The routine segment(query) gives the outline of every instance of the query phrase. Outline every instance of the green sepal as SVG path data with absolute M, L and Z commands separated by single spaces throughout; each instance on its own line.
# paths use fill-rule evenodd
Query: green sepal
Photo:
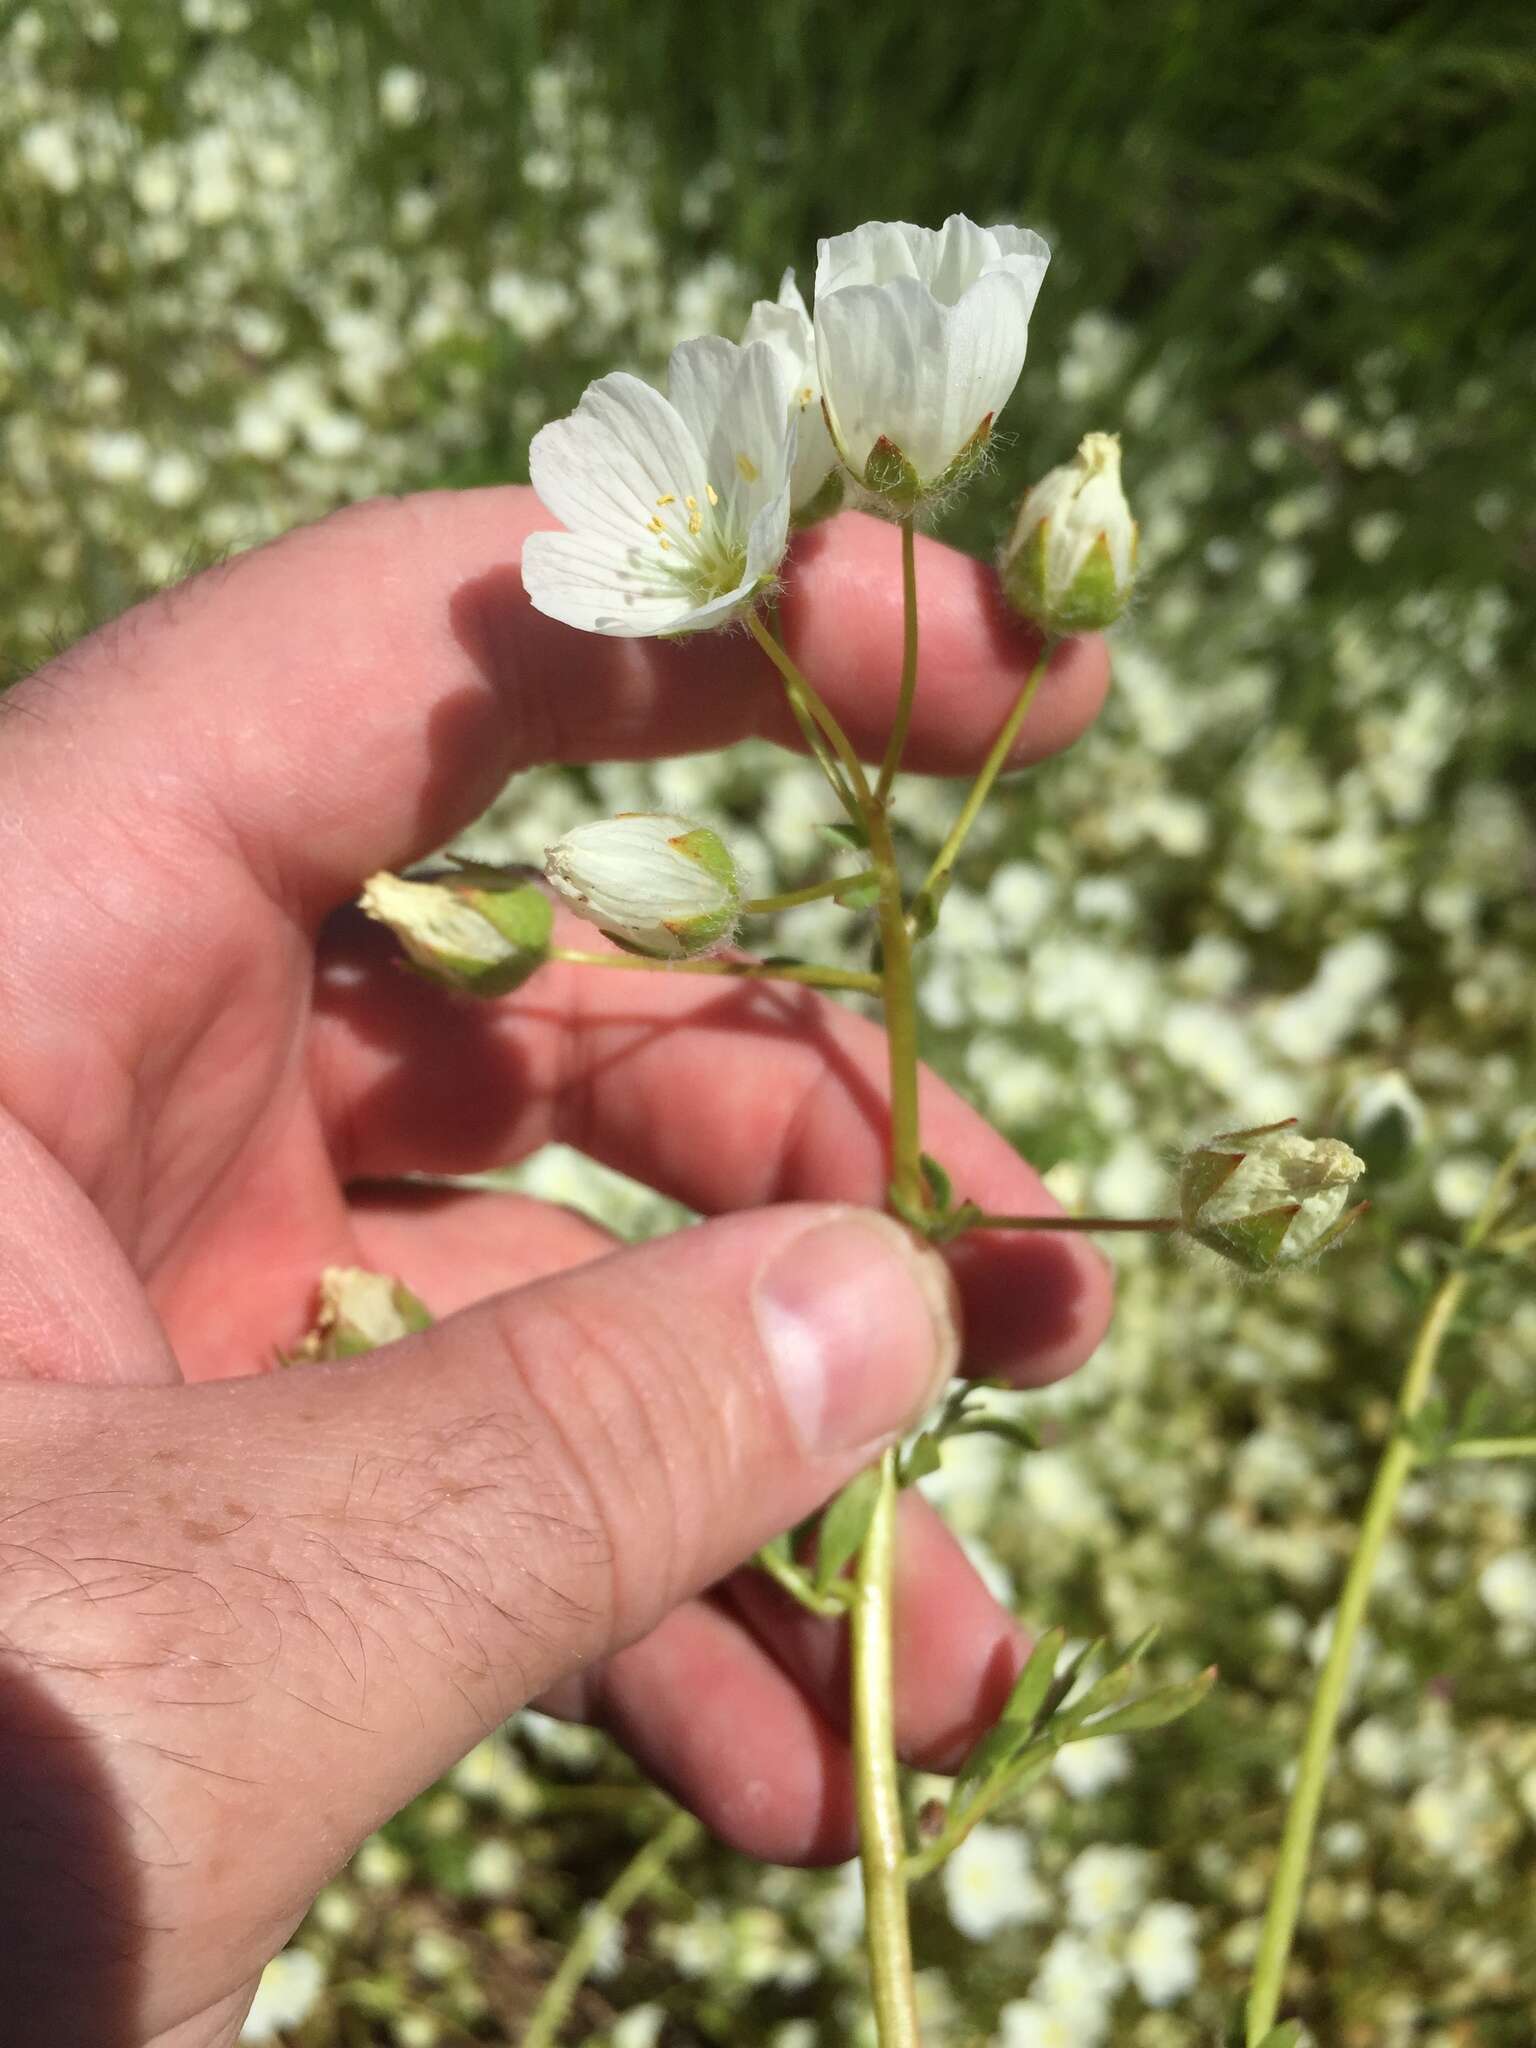
M 904 513 L 912 511 L 923 494 L 923 486 L 916 470 L 898 446 L 886 436 L 881 436 L 870 451 L 861 480 L 866 488 L 882 497 L 892 509 Z
M 1193 1227 L 1203 1207 L 1231 1177 L 1246 1157 L 1244 1152 L 1226 1153 L 1203 1147 L 1186 1155 L 1180 1171 L 1179 1182 L 1180 1211 L 1187 1228 Z
M 1275 1265 L 1286 1235 L 1301 1207 L 1301 1203 L 1288 1203 L 1255 1215 L 1212 1225 L 1190 1228 L 1190 1234 L 1198 1242 L 1251 1272 L 1262 1273 L 1270 1271 Z
M 1045 569 L 1046 557 L 1045 547 L 1047 520 L 1042 517 L 1031 529 L 1018 546 L 1005 554 L 998 568 L 1004 595 L 1012 606 L 1026 618 L 1043 624 L 1050 609 L 1047 598 Z
M 861 1548 L 877 1505 L 881 1482 L 879 1467 L 869 1467 L 860 1473 L 832 1499 L 824 1511 L 820 1522 L 814 1585 L 818 1593 L 825 1593 Z
M 931 887 L 921 890 L 913 900 L 909 908 L 913 937 L 920 940 L 930 936 L 937 926 L 943 901 L 952 881 L 952 873 L 946 872 L 938 877 Z
M 739 887 L 736 864 L 721 837 L 708 827 L 700 826 L 670 839 L 670 844 L 692 861 L 735 896 Z
M 845 494 L 844 474 L 840 468 L 833 468 L 808 502 L 791 516 L 791 531 L 801 532 L 817 524 L 836 513 L 842 506 Z
M 545 893 L 530 883 L 506 890 L 493 890 L 477 887 L 462 890 L 463 897 L 510 943 L 529 952 L 542 952 L 548 948 L 553 928 L 553 906 Z
M 1067 590 L 1061 596 L 1047 624 L 1053 632 L 1069 634 L 1101 630 L 1114 622 L 1123 610 L 1126 596 L 1117 579 L 1107 536 L 1100 534 Z

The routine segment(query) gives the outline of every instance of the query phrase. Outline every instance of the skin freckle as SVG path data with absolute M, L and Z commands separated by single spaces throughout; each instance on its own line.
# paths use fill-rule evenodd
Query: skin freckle
M 217 1541 L 224 1532 L 215 1523 L 188 1519 L 181 1524 L 183 1535 L 190 1541 L 196 1543 L 211 1543 Z
M 234 1518 L 247 1519 L 255 1512 L 245 1504 L 233 1499 L 227 1499 L 223 1504 L 224 1512 Z

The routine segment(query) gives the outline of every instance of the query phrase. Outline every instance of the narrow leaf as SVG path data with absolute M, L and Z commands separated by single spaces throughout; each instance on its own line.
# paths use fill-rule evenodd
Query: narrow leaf
M 1036 1642 L 1002 1712 L 1001 1721 L 1033 1728 L 1045 1703 L 1065 1640 L 1065 1630 L 1058 1625 L 1045 1632 Z
M 825 1592 L 861 1547 L 877 1503 L 880 1481 L 879 1468 L 871 1467 L 860 1473 L 829 1503 L 821 1519 L 815 1579 L 816 1591 Z
M 851 821 L 839 821 L 822 825 L 821 830 L 838 843 L 859 850 L 868 850 L 870 842 L 867 831 L 862 824 Z
M 938 1436 L 932 1431 L 925 1431 L 913 1441 L 899 1462 L 898 1485 L 907 1488 L 938 1470 L 941 1464 L 941 1450 Z
M 1071 1739 L 1085 1739 L 1111 1733 L 1128 1733 L 1154 1729 L 1167 1725 L 1190 1711 L 1206 1697 L 1217 1679 L 1217 1669 L 1213 1665 L 1193 1679 L 1160 1688 L 1084 1727 L 1077 1728 Z
M 950 1176 L 941 1164 L 930 1155 L 923 1153 L 921 1157 L 921 1167 L 937 1209 L 946 1213 L 953 1205 L 953 1184 Z

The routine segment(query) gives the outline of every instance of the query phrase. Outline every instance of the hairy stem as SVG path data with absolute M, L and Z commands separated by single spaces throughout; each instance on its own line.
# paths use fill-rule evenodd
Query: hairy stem
M 918 623 L 915 566 L 915 540 L 913 515 L 909 513 L 901 520 L 903 599 L 903 660 L 897 709 L 880 771 L 875 793 L 877 802 L 884 803 L 888 797 L 901 763 L 915 703 L 917 672 Z
M 798 707 L 812 719 L 830 744 L 847 776 L 848 783 L 862 810 L 867 810 L 873 800 L 863 765 L 837 718 L 755 611 L 747 616 L 748 628 L 779 672 L 786 686 L 792 707 Z
M 669 1861 L 703 1832 L 698 1822 L 686 1813 L 677 1812 L 658 1833 L 642 1846 L 587 1917 L 546 1988 L 522 2036 L 522 2048 L 551 2048 L 575 1997 L 595 1961 L 608 1926 L 620 1919 L 645 1894 L 663 1873 Z
M 772 963 L 709 958 L 683 959 L 654 958 L 630 954 L 590 952 L 565 948 L 551 948 L 549 959 L 565 963 L 626 971 L 712 976 L 742 980 L 783 981 L 816 987 L 878 995 L 882 990 L 881 977 L 874 973 L 828 967 L 807 963 Z
M 1368 1604 L 1373 1579 L 1404 1483 L 1419 1459 L 1409 1435 L 1399 1426 L 1382 1454 L 1342 1591 L 1328 1651 L 1320 1673 L 1289 1803 L 1246 2013 L 1246 2048 L 1258 2048 L 1275 2025 L 1336 1730 L 1343 1704 L 1350 1662 Z M 1422 1409 L 1442 1342 L 1468 1283 L 1465 1272 L 1453 1272 L 1440 1284 L 1420 1327 L 1399 1392 L 1398 1422 L 1410 1420 Z
M 1176 1232 L 1184 1227 L 1182 1218 L 1175 1216 L 1144 1218 L 1122 1218 L 1092 1215 L 1017 1215 L 980 1212 L 965 1218 L 967 1228 L 1051 1232 Z
M 881 1460 L 879 1497 L 858 1562 L 851 1613 L 852 1712 L 858 1817 L 873 1998 L 880 2048 L 919 2048 L 906 1889 L 906 1847 L 895 1757 L 892 1616 L 897 1493 L 895 1451 L 889 1449 Z

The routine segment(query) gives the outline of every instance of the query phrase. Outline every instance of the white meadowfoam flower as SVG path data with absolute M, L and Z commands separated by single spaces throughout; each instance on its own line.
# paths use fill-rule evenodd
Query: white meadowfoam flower
M 295 1947 L 284 1951 L 267 1964 L 238 2037 L 242 2043 L 266 2042 L 302 2023 L 317 2004 L 325 1982 L 325 1968 L 319 1957 L 307 1950 Z
M 546 615 L 584 630 L 625 637 L 682 634 L 724 625 L 746 611 L 775 578 L 787 543 L 795 424 L 779 357 L 765 341 L 739 346 L 715 335 L 680 344 L 670 358 L 668 397 L 626 372 L 607 375 L 589 386 L 573 413 L 536 433 L 529 452 L 532 483 L 543 504 L 570 530 L 530 535 L 523 548 L 522 578 L 532 604 Z
M 577 914 L 633 949 L 657 956 L 678 958 L 700 953 L 727 940 L 734 927 L 740 900 L 739 878 L 731 854 L 716 833 L 685 818 L 670 814 L 629 813 L 575 827 L 546 850 L 545 865 L 548 881 Z
M 959 1931 L 974 1940 L 985 1941 L 1005 1926 L 1036 1922 L 1046 1917 L 1050 1902 L 1033 1872 L 1027 1839 L 1018 1829 L 983 1823 L 977 1825 L 943 1864 L 942 1881 L 951 1921 Z
M 1073 461 L 1052 470 L 1025 495 L 1001 562 L 1002 586 L 1013 605 L 1048 632 L 1064 634 L 1098 630 L 1114 622 L 1128 602 L 1134 578 L 1138 531 L 1122 486 L 1119 437 L 1092 432 L 1083 438 Z
M 1169 2005 L 1192 1989 L 1200 1976 L 1200 1959 L 1197 1945 L 1198 1921 L 1193 1908 L 1179 1901 L 1154 1900 L 1144 1908 L 1128 1938 L 1125 1949 L 1125 1964 L 1143 2002 L 1156 2008 Z
M 842 460 L 857 480 L 906 507 L 978 452 L 1017 381 L 1025 358 L 1030 317 L 1049 261 L 1048 245 L 1032 231 L 1004 225 L 987 230 L 956 214 L 937 231 L 902 223 L 875 222 L 819 243 L 814 320 L 818 365 L 828 428 Z
M 790 491 L 791 518 L 799 525 L 807 525 L 837 509 L 842 497 L 842 478 L 838 459 L 821 406 L 821 387 L 812 322 L 791 268 L 784 272 L 777 299 L 755 301 L 743 335 L 744 345 L 762 341 L 774 351 L 788 383 L 790 408 L 798 424 Z

